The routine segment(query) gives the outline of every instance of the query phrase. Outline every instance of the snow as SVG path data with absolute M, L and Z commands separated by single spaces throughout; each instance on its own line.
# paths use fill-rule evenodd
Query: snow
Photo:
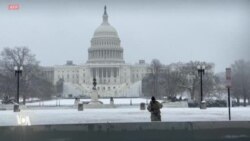
M 0 111 L 0 115 L 1 119 L 0 122 L 0 126 L 18 125 L 17 121 L 17 117 L 22 116 L 28 116 L 30 121 L 29 121 L 31 125 L 61 124 L 75 124 L 82 123 L 80 124 L 89 123 L 105 123 L 110 122 L 108 123 L 125 122 L 150 122 L 150 114 L 148 111 L 139 109 L 139 106 L 129 107 L 125 108 L 105 109 L 84 109 L 84 111 L 77 111 L 77 109 L 62 109 L 64 108 L 56 109 L 49 109 L 30 110 L 32 109 L 23 110 L 19 113 L 15 113 L 10 110 L 4 111 Z M 168 108 L 164 107 L 161 111 L 162 111 L 162 121 L 175 121 L 179 122 L 188 121 L 228 121 L 228 108 L 209 108 L 205 110 L 202 110 L 198 108 Z M 233 121 L 250 121 L 250 107 L 242 107 L 238 108 L 231 108 L 232 118 Z
M 60 105 L 74 105 L 74 103 L 75 99 L 59 99 L 57 100 L 50 100 L 41 102 L 27 103 L 26 105 L 38 106 L 41 105 L 47 105 L 52 106 L 59 105 L 60 102 Z M 132 100 L 132 104 L 138 104 L 143 103 L 141 102 L 147 103 L 147 99 L 143 98 L 114 98 L 114 104 L 125 104 L 129 105 L 130 104 L 130 100 Z M 101 101 L 105 104 L 110 104 L 110 99 L 98 99 Z M 86 102 L 91 100 L 89 99 L 82 99 L 79 101 L 84 101 Z M 148 101 L 149 103 L 149 98 Z
M 47 106 L 52 106 L 63 105 L 67 106 L 74 105 L 74 103 L 75 99 L 53 99 L 55 100 L 50 100 L 39 102 L 28 103 L 25 105 L 30 106 L 38 106 L 42 105 Z M 130 100 L 132 100 L 132 104 L 134 105 L 135 104 L 139 104 L 143 102 L 143 103 L 147 103 L 151 100 L 150 99 L 142 98 L 114 98 L 114 104 L 130 105 L 128 104 L 130 104 Z M 110 104 L 110 99 L 108 98 L 102 98 L 98 100 L 102 101 L 105 104 Z M 86 102 L 90 101 L 90 99 L 82 99 L 79 101 Z M 161 100 L 157 100 L 161 102 L 163 101 Z M 243 100 L 240 101 L 243 102 Z M 181 97 L 184 98 L 186 97 Z M 35 100 L 37 100 L 36 98 Z

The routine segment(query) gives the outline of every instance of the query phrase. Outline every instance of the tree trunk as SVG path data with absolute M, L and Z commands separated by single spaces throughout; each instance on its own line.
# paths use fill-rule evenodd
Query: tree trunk
M 246 95 L 244 95 L 244 107 L 246 107 L 246 99 L 247 99 Z
M 239 97 L 235 98 L 237 99 L 237 106 L 240 106 L 240 98 Z
M 196 100 L 195 93 L 195 82 L 192 82 L 191 93 L 191 98 L 194 102 Z
M 23 96 L 23 105 L 27 104 L 26 103 L 26 96 Z
M 194 97 L 194 90 L 192 89 L 190 90 L 191 100 L 195 101 L 193 100 L 195 100 Z

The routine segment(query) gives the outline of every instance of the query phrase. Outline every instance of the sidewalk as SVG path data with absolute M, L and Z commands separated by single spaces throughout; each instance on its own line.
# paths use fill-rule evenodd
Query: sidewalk
M 130 108 L 103 109 L 85 109 L 82 111 L 77 111 L 77 109 L 55 109 L 27 110 L 23 110 L 19 113 L 15 113 L 10 110 L 4 111 L 0 111 L 0 115 L 1 119 L 0 122 L 0 126 L 18 125 L 17 120 L 17 116 L 21 115 L 28 116 L 30 120 L 31 125 L 61 124 L 66 124 L 89 123 L 105 123 L 110 122 L 108 123 L 141 122 L 150 122 L 150 113 L 145 110 L 140 110 L 139 107 L 132 107 Z M 162 111 L 162 121 L 175 121 L 179 122 L 186 121 L 228 121 L 228 108 L 209 108 L 205 110 L 201 110 L 198 108 L 164 108 L 160 111 Z M 250 121 L 250 108 L 249 107 L 245 108 L 231 108 L 232 117 L 232 121 Z

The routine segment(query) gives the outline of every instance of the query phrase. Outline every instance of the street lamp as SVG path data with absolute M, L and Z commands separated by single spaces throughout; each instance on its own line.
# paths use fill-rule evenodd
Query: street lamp
M 19 85 L 20 75 L 22 74 L 23 68 L 22 66 L 15 66 L 14 68 L 15 72 L 15 76 L 17 76 L 17 96 L 16 99 L 18 105 L 19 103 Z
M 198 73 L 200 76 L 200 87 L 201 95 L 201 99 L 200 104 L 201 102 L 200 107 L 201 109 L 205 109 L 206 108 L 205 103 L 203 100 L 203 85 L 202 80 L 203 76 L 205 73 L 205 65 L 200 66 L 202 65 L 198 65 L 197 67 Z

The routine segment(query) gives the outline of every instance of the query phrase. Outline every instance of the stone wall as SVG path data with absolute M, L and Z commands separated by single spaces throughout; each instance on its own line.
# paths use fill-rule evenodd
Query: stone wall
M 46 125 L 24 126 L 7 126 L 9 127 L 0 126 L 0 140 L 3 141 L 79 141 L 83 140 L 90 141 L 150 141 L 215 141 L 250 141 L 250 122 L 236 121 L 230 122 L 226 121 L 224 122 L 165 122 L 143 123 L 114 123 L 92 124 L 80 124 L 72 125 L 74 124 L 64 125 Z

